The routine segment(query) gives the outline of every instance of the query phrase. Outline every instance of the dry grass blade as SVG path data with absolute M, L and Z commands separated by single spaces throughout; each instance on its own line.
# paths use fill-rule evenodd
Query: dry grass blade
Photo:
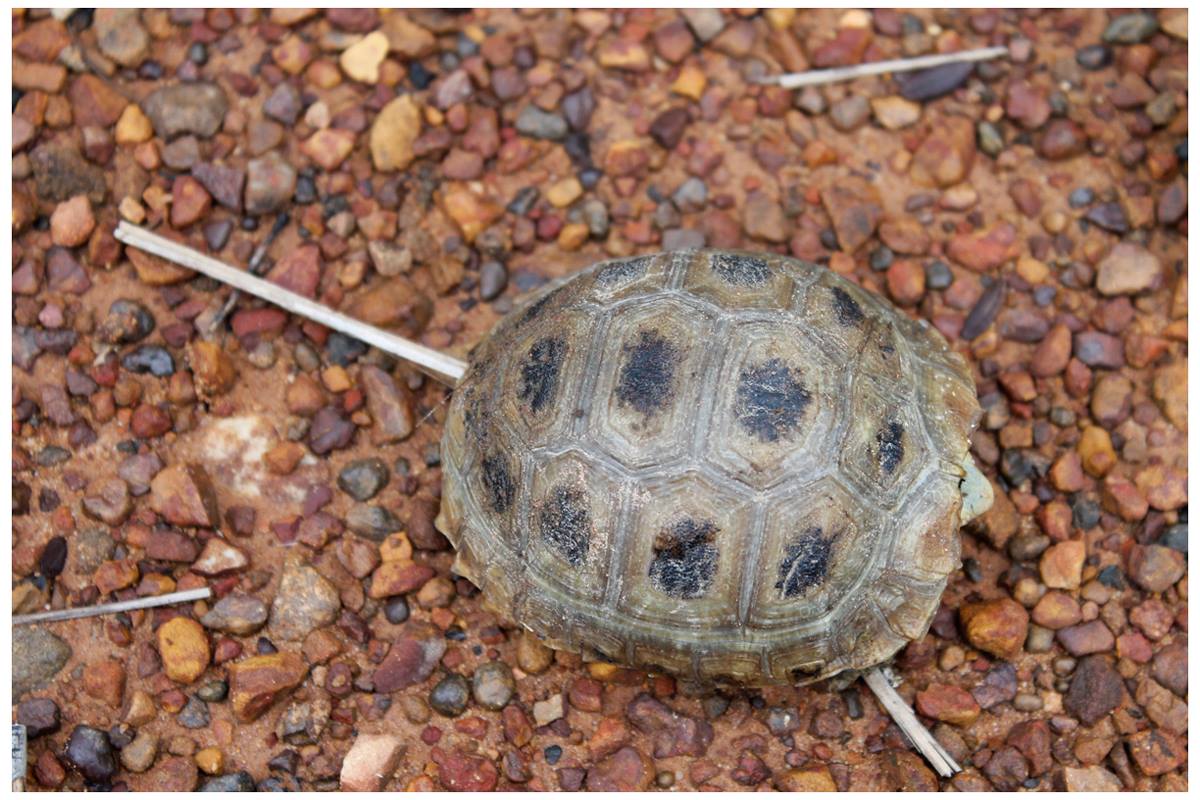
M 765 84 L 776 84 L 786 89 L 828 84 L 873 75 L 921 70 L 955 63 L 990 60 L 1007 54 L 1008 50 L 1004 47 L 990 47 L 973 50 L 903 59 L 866 63 L 852 66 L 770 76 L 760 81 Z
M 879 668 L 873 668 L 864 675 L 864 680 L 886 710 L 910 741 L 942 777 L 952 777 L 962 769 L 917 718 L 914 712 L 895 690 L 888 679 Z
M 126 222 L 121 222 L 114 233 L 115 237 L 124 243 L 199 272 L 239 290 L 359 340 L 412 363 L 439 381 L 454 386 L 466 371 L 467 363 L 436 350 L 398 336 L 338 312 L 250 273 L 225 264 L 191 248 Z
M 201 588 L 113 603 L 56 610 L 13 616 L 12 621 L 13 626 L 59 621 L 131 611 L 207 599 L 212 596 L 212 590 L 206 586 Z

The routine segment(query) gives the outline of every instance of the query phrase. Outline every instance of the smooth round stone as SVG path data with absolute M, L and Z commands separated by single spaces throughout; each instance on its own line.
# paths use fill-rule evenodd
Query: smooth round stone
M 476 703 L 489 710 L 499 710 L 505 707 L 511 699 L 515 691 L 515 680 L 511 669 L 506 663 L 496 661 L 483 664 L 475 670 L 472 680 L 472 693 Z
M 402 624 L 410 617 L 410 609 L 406 598 L 402 595 L 389 598 L 384 606 L 384 614 L 389 623 L 394 624 Z
M 370 499 L 386 486 L 390 477 L 389 471 L 383 460 L 378 458 L 367 458 L 354 461 L 349 464 L 340 471 L 337 480 L 338 486 L 357 501 L 365 501 Z
M 452 674 L 442 679 L 431 692 L 429 698 L 429 705 L 442 716 L 453 717 L 460 715 L 466 708 L 470 694 L 470 688 L 466 679 L 460 675 Z

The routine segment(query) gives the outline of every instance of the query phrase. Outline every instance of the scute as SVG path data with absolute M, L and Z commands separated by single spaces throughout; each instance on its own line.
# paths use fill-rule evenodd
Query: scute
M 438 524 L 458 550 L 458 569 L 478 584 L 492 607 L 561 648 L 705 681 L 750 684 L 815 681 L 844 669 L 866 669 L 926 631 L 949 573 L 958 566 L 961 468 L 979 412 L 970 370 L 935 331 L 903 315 L 881 299 L 821 267 L 767 253 L 687 251 L 607 261 L 543 288 L 502 320 L 479 348 L 452 399 L 443 440 L 443 502 Z

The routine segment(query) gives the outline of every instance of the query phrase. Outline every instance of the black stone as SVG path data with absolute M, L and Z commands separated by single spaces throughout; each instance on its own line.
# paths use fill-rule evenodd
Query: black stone
M 267 765 L 270 770 L 282 772 L 289 774 L 294 774 L 299 766 L 300 758 L 299 754 L 296 750 L 287 749 L 277 754 L 268 761 Z
M 1086 213 L 1087 220 L 1101 228 L 1115 234 L 1123 234 L 1129 231 L 1128 219 L 1122 206 L 1116 202 L 1097 204 Z
M 775 588 L 780 590 L 782 597 L 791 598 L 802 595 L 807 591 L 823 582 L 828 570 L 833 543 L 836 536 L 825 538 L 820 528 L 812 527 L 803 532 L 796 540 L 787 546 L 784 559 L 779 565 L 778 578 Z
M 99 335 L 103 341 L 113 344 L 126 344 L 141 341 L 155 329 L 155 319 L 148 309 L 136 301 L 124 299 L 118 299 L 111 304 L 108 313 L 99 326 Z
M 764 442 L 774 442 L 793 433 L 797 428 L 812 397 L 801 381 L 799 374 L 780 359 L 774 358 L 744 369 L 739 378 L 735 411 L 736 417 L 746 432 Z
M 519 190 L 512 200 L 506 207 L 508 211 L 518 216 L 524 216 L 531 211 L 539 197 L 540 194 L 537 188 L 532 186 L 526 186 Z
M 189 729 L 199 729 L 206 728 L 210 723 L 210 716 L 206 703 L 197 697 L 191 697 L 176 718 L 180 725 Z
M 404 596 L 395 596 L 387 600 L 384 607 L 384 615 L 388 622 L 392 624 L 402 624 L 409 618 L 410 610 L 407 600 Z
M 67 540 L 61 536 L 53 536 L 43 548 L 39 556 L 39 573 L 49 579 L 57 577 L 64 569 L 68 553 Z
M 580 567 L 587 558 L 592 530 L 589 506 L 583 492 L 573 487 L 557 486 L 540 509 L 539 518 L 540 534 L 544 542 L 574 567 Z
M 766 260 L 761 258 L 737 254 L 716 252 L 711 255 L 710 260 L 712 270 L 728 284 L 740 286 L 760 286 L 769 280 L 771 272 Z
M 429 700 L 429 705 L 442 716 L 455 717 L 461 714 L 467 706 L 470 694 L 470 687 L 468 682 L 463 676 L 456 674 L 451 674 L 441 680 L 430 693 Z
M 515 485 L 511 476 L 507 460 L 501 455 L 494 453 L 484 458 L 482 464 L 482 481 L 487 492 L 489 506 L 495 513 L 505 513 L 510 507 L 515 495 Z
M 199 791 L 206 792 L 254 792 L 256 787 L 253 777 L 244 770 L 234 773 L 212 778 L 204 782 Z
M 1004 297 L 1004 281 L 996 280 L 985 290 L 967 316 L 960 334 L 961 338 L 968 341 L 972 340 L 983 333 L 990 327 L 1003 303 Z
M 311 176 L 300 175 L 297 180 L 294 192 L 293 198 L 296 203 L 304 205 L 314 203 L 318 198 L 318 191 L 314 180 Z
M 894 254 L 892 250 L 885 246 L 880 246 L 871 252 L 869 258 L 869 264 L 872 270 L 879 271 L 885 271 L 890 267 L 894 260 Z
M 408 74 L 409 80 L 415 89 L 422 90 L 428 87 L 436 77 L 436 75 L 423 66 L 420 61 L 413 61 L 409 63 Z
M 1169 547 L 1185 554 L 1186 555 L 1188 551 L 1188 525 L 1185 523 L 1177 523 L 1166 528 L 1160 537 L 1158 543 L 1164 546 Z
M 564 340 L 558 337 L 548 337 L 539 340 L 531 347 L 527 356 L 521 367 L 521 378 L 518 396 L 536 415 L 554 400 L 560 371 L 567 349 Z
M 655 555 L 649 567 L 649 576 L 658 589 L 668 595 L 683 599 L 693 599 L 705 595 L 710 588 L 718 566 L 719 550 L 712 542 L 718 530 L 713 522 L 686 517 L 678 521 L 660 535 L 654 545 Z
M 935 99 L 951 92 L 963 85 L 971 74 L 974 66 L 971 62 L 957 62 L 914 72 L 897 74 L 893 79 L 898 83 L 901 95 L 910 101 L 923 102 Z
M 1075 527 L 1085 531 L 1097 526 L 1100 520 L 1100 508 L 1096 501 L 1077 494 L 1071 501 L 1073 516 L 1073 523 Z
M 172 357 L 166 349 L 160 346 L 148 345 L 139 348 L 121 359 L 123 368 L 132 372 L 140 374 L 149 373 L 156 377 L 167 377 L 173 374 L 175 370 L 175 365 Z
M 621 405 L 630 407 L 642 414 L 647 416 L 667 406 L 672 399 L 675 370 L 679 359 L 678 349 L 654 330 L 640 330 L 636 343 L 624 345 L 626 357 L 620 371 L 616 392 L 617 398 Z
M 65 759 L 80 772 L 87 781 L 94 784 L 103 784 L 108 782 L 117 771 L 117 764 L 115 754 L 109 738 L 104 731 L 85 725 L 79 725 L 72 731 L 64 752 Z
M 886 474 L 892 474 L 903 459 L 904 453 L 903 439 L 904 433 L 903 427 L 899 422 L 892 420 L 876 434 L 877 453 L 880 467 Z
M 1111 65 L 1113 58 L 1113 51 L 1108 47 L 1101 44 L 1094 44 L 1083 47 L 1076 51 L 1076 61 L 1079 66 L 1088 71 L 1096 71 Z
M 1119 566 L 1113 565 L 1109 565 L 1101 570 L 1097 577 L 1100 583 L 1110 588 L 1118 590 L 1123 590 L 1127 587 L 1123 574 Z
M 332 332 L 328 338 L 325 347 L 326 358 L 334 364 L 345 367 L 349 365 L 367 352 L 368 348 L 363 342 L 338 332 Z
M 831 290 L 833 298 L 833 307 L 837 321 L 842 325 L 848 327 L 855 327 L 859 325 L 865 320 L 865 316 L 860 305 L 850 294 L 840 287 L 835 286 Z

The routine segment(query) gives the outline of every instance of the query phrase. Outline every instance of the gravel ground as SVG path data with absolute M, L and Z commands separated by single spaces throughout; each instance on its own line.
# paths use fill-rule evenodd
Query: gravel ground
M 47 788 L 564 789 L 1186 789 L 1187 653 L 1187 126 L 1187 11 L 934 12 L 329 12 L 248 10 L 13 13 L 13 606 L 20 612 L 211 585 L 219 601 L 14 631 L 14 717 L 30 727 L 30 786 Z M 903 693 L 966 770 L 938 781 L 861 685 L 719 693 L 550 651 L 489 613 L 432 526 L 441 487 L 438 448 L 447 391 L 356 342 L 243 298 L 224 316 L 226 289 L 114 241 L 118 218 L 152 226 L 243 266 L 280 222 L 264 264 L 273 280 L 353 314 L 461 355 L 529 288 L 603 257 L 703 245 L 789 252 L 847 275 L 935 325 L 972 361 L 985 414 L 973 451 L 998 490 L 995 508 L 963 534 L 964 558 L 928 635 L 897 658 Z M 973 67 L 790 92 L 754 84 L 761 74 L 1001 44 L 1011 57 Z

